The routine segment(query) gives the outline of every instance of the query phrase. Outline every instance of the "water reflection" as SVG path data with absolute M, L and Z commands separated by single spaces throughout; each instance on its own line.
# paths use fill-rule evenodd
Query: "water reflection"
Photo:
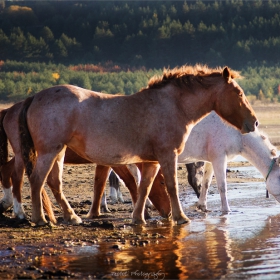
M 37 261 L 36 266 L 47 268 L 53 266 L 76 273 L 80 273 L 82 277 L 93 276 L 98 278 L 104 276 L 119 279 L 242 279 L 280 279 L 280 262 L 279 258 L 280 250 L 280 205 L 272 198 L 267 200 L 264 194 L 265 186 L 261 181 L 248 184 L 239 184 L 234 187 L 229 185 L 229 200 L 233 212 L 224 216 L 218 210 L 220 206 L 220 198 L 218 194 L 210 196 L 208 200 L 209 206 L 213 211 L 206 215 L 197 215 L 190 225 L 173 226 L 168 222 L 164 222 L 162 226 L 151 225 L 143 227 L 128 227 L 122 230 L 127 242 L 116 240 L 112 242 L 101 242 L 96 245 L 81 247 L 77 246 L 59 256 L 48 256 L 44 255 Z M 187 203 L 183 206 L 188 207 Z
M 131 228 L 131 234 L 138 236 L 146 236 L 153 237 L 148 245 L 144 246 L 134 246 L 130 243 L 126 245 L 120 250 L 114 250 L 111 243 L 102 243 L 92 249 L 83 250 L 77 249 L 73 253 L 66 256 L 60 256 L 55 260 L 51 260 L 62 269 L 67 269 L 74 272 L 80 272 L 86 275 L 98 275 L 99 273 L 108 274 L 117 278 L 145 279 L 185 279 L 218 278 L 226 274 L 227 270 L 231 268 L 233 259 L 231 248 L 232 241 L 226 228 L 227 224 L 227 217 L 219 217 L 215 219 L 198 221 L 188 226 L 170 226 L 170 224 L 160 227 L 147 227 L 143 234 L 143 229 Z M 50 263 L 50 257 L 43 255 L 40 261 L 40 266 L 48 267 Z M 145 241 L 142 237 L 143 245 Z

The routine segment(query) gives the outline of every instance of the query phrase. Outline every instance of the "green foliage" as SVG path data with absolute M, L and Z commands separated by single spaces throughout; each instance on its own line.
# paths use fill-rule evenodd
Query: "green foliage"
M 186 64 L 205 63 L 213 67 L 227 65 L 234 69 L 241 70 L 246 79 L 239 81 L 246 94 L 259 99 L 271 100 L 280 97 L 280 58 L 279 54 L 280 44 L 280 1 L 247 0 L 209 1 L 194 0 L 188 1 L 56 1 L 54 5 L 53 1 L 5 1 L 0 10 L 0 98 L 14 101 L 22 99 L 42 89 L 61 83 L 68 83 L 102 92 L 131 94 L 144 87 L 151 76 L 161 71 L 145 69 L 159 69 Z
M 142 88 L 147 86 L 148 81 L 152 76 L 161 74 L 163 70 L 148 70 L 122 71 L 117 67 L 108 66 L 110 70 L 115 69 L 119 71 L 115 72 L 107 72 L 103 66 L 91 65 L 66 66 L 61 64 L 32 63 L 24 62 L 8 61 L 0 63 L 0 99 L 13 102 L 25 99 L 26 97 L 46 88 L 59 84 L 71 84 L 96 91 L 114 94 L 119 93 L 129 95 L 137 92 Z M 250 96 L 250 100 L 273 100 L 278 99 L 280 92 L 280 68 L 276 67 L 265 67 L 267 66 L 253 67 L 252 66 L 242 69 L 241 73 L 244 78 L 238 81 L 247 96 Z
M 55 4 L 51 1 L 6 1 L 4 6 L 0 12 L 0 47 L 1 59 L 35 62 L 74 64 L 96 64 L 111 61 L 115 64 L 128 64 L 132 66 L 151 68 L 172 67 L 183 64 L 206 63 L 212 66 L 226 64 L 234 68 L 240 69 L 256 63 L 260 65 L 264 62 L 272 66 L 280 63 L 279 49 L 280 45 L 280 1 L 245 0 L 233 1 L 205 1 L 197 0 L 195 1 L 65 1 L 59 1 Z

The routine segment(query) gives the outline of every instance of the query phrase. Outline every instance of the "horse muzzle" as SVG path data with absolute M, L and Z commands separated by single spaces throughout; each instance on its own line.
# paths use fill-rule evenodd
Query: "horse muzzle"
M 246 122 L 244 123 L 242 127 L 241 132 L 243 134 L 249 133 L 255 131 L 255 130 L 258 125 L 258 121 L 256 120 L 253 124 Z

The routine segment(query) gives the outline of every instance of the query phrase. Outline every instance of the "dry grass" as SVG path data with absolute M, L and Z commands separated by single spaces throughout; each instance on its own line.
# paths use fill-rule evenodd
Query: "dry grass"
M 263 131 L 268 135 L 271 142 L 275 145 L 280 146 L 280 103 L 275 103 L 277 104 L 263 104 L 253 105 L 253 107 L 256 113 L 259 120 L 260 124 L 259 128 Z

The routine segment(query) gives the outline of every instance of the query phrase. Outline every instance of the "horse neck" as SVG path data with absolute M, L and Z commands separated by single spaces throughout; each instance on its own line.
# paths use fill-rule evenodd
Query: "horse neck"
M 260 171 L 265 178 L 267 174 L 273 157 L 270 149 L 266 144 L 259 134 L 255 132 L 251 132 L 251 133 L 243 135 L 242 134 L 243 149 L 241 153 L 242 157 L 243 156 Z
M 198 90 L 193 93 L 188 93 L 185 98 L 185 102 L 182 102 L 181 106 L 188 104 L 184 109 L 186 116 L 190 117 L 193 125 L 197 124 L 199 122 L 208 115 L 215 109 L 215 105 L 216 99 L 215 90 L 209 91 L 211 90 L 205 90 L 199 89 L 201 90 Z

